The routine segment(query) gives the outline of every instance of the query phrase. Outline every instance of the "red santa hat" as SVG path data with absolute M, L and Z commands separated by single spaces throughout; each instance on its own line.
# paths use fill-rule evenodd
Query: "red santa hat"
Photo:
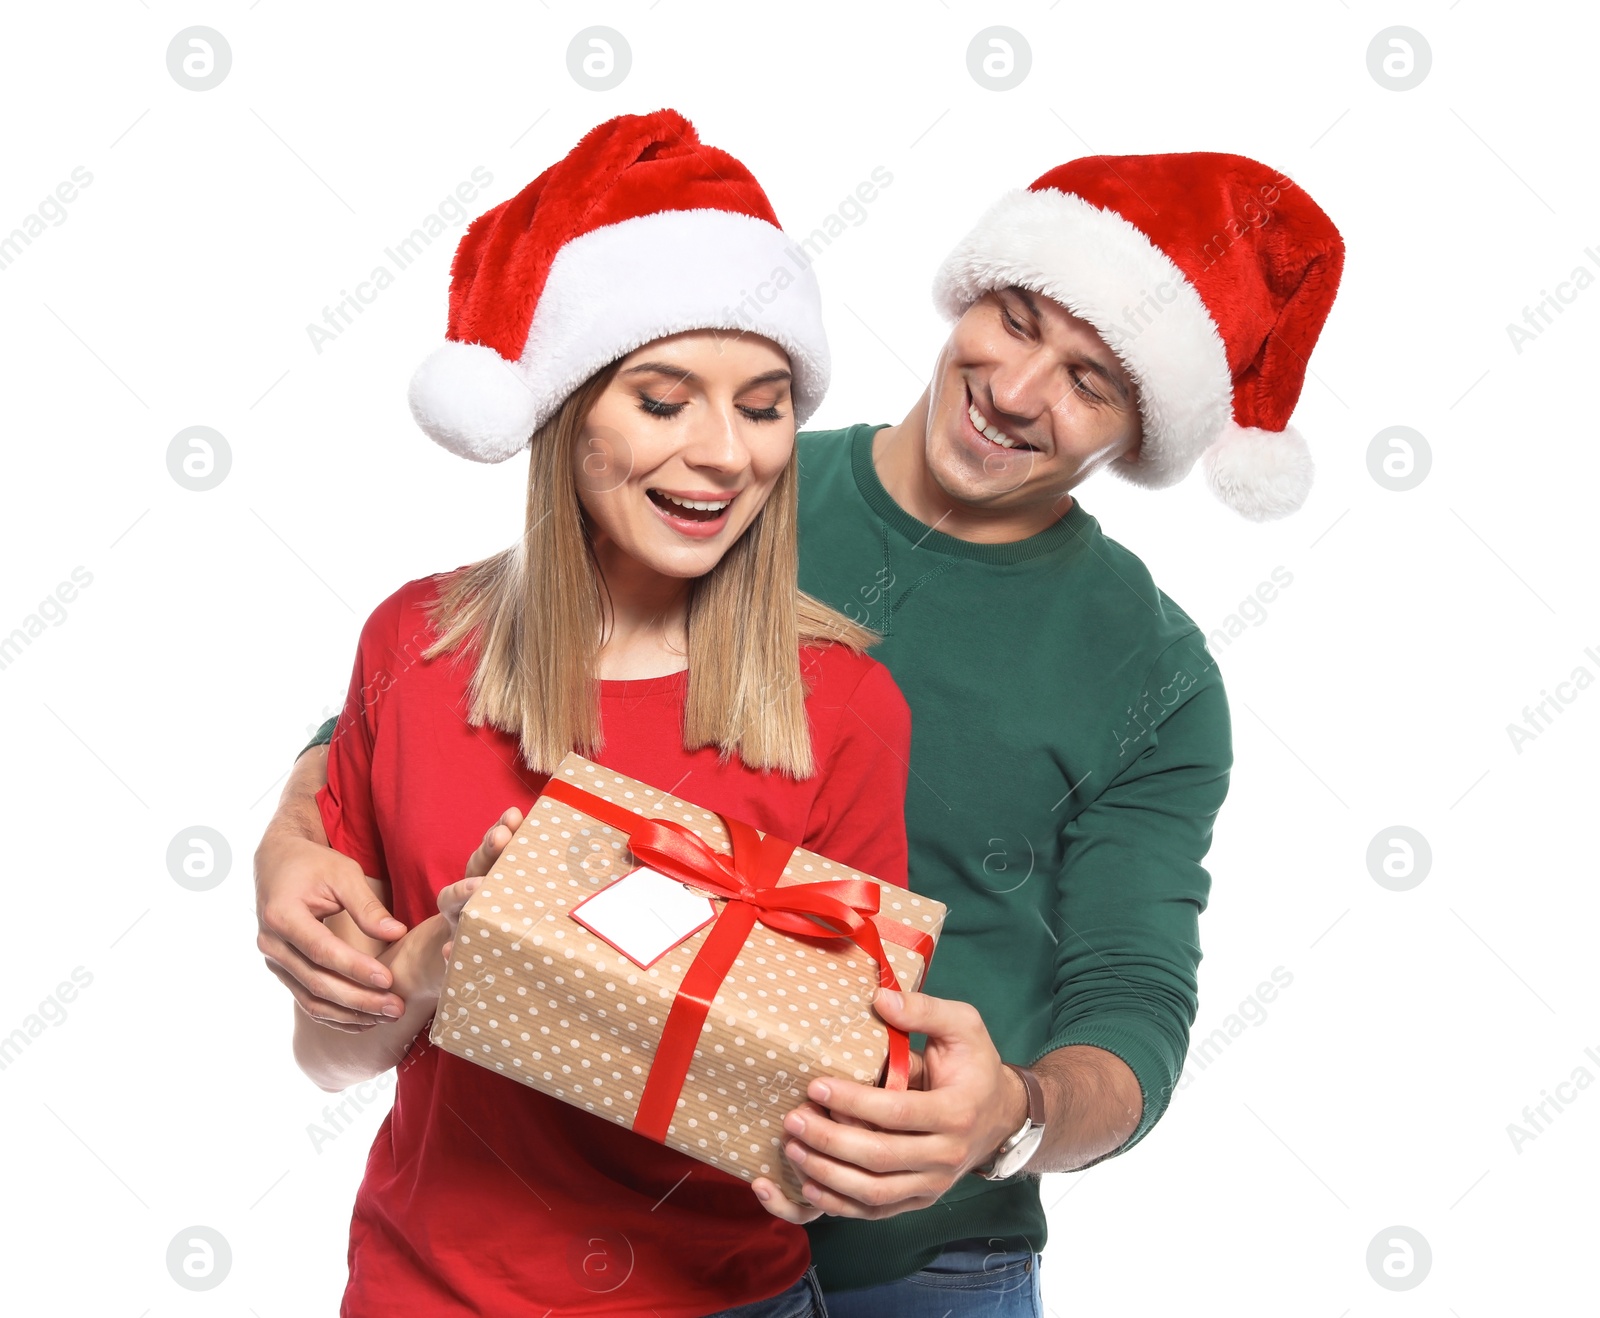
M 935 302 L 953 320 L 986 291 L 1015 285 L 1044 294 L 1094 326 L 1138 383 L 1144 435 L 1136 455 L 1115 460 L 1113 469 L 1137 484 L 1158 489 L 1180 481 L 1203 454 L 1211 486 L 1221 499 L 1246 517 L 1265 521 L 1297 510 L 1309 493 L 1314 469 L 1304 438 L 1288 423 L 1307 371 L 1307 360 L 1335 297 L 1345 255 L 1342 238 L 1324 211 L 1288 178 L 1251 159 L 1217 152 L 1077 158 L 999 200 L 946 259 L 935 279 Z
M 776 341 L 789 354 L 797 424 L 811 416 L 826 391 L 830 367 L 816 280 L 803 253 L 790 246 L 759 183 L 737 159 L 700 141 L 692 124 L 674 110 L 619 116 L 589 131 L 569 154 L 512 197 L 472 220 L 452 260 L 446 339 L 416 370 L 408 392 L 411 411 L 424 432 L 453 453 L 482 462 L 500 462 L 520 451 L 577 386 L 607 364 L 657 338 L 697 328 L 750 332 Z

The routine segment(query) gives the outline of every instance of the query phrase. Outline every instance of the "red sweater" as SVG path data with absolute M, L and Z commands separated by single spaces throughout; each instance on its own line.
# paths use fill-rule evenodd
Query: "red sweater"
M 393 1106 L 376 1136 L 353 1212 L 342 1318 L 575 1315 L 692 1318 L 775 1295 L 797 1280 L 810 1260 L 806 1232 L 767 1214 L 745 1182 L 431 1046 L 424 1030 L 401 1059 Z M 377 607 L 362 629 L 347 701 L 330 744 L 327 785 L 316 797 L 330 843 L 389 886 L 393 913 L 411 927 L 435 913 L 439 889 L 459 878 L 487 828 L 511 804 L 526 809 L 546 779 L 523 766 L 514 735 L 468 725 L 464 717 L 472 657 L 420 658 L 434 636 L 424 613 L 442 578 L 409 582 Z M 803 781 L 753 771 L 711 749 L 688 753 L 680 741 L 687 675 L 601 683 L 604 765 L 902 886 L 906 884 L 905 795 L 910 732 L 907 706 L 885 668 L 838 645 L 801 651 L 817 774 Z

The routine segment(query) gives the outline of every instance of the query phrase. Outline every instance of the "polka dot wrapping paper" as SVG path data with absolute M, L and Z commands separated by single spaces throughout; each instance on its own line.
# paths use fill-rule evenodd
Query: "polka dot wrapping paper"
M 549 795 L 542 795 L 464 910 L 430 1036 L 435 1046 L 608 1120 L 633 1128 L 671 1007 L 714 923 L 683 940 L 645 969 L 571 917 L 573 908 L 639 867 L 625 832 Z M 747 1181 L 766 1174 L 800 1201 L 799 1178 L 781 1151 L 783 1114 L 803 1101 L 809 1080 L 826 1075 L 879 1084 L 889 1050 L 889 1031 L 870 1005 L 880 977 L 874 958 L 846 938 L 792 935 L 756 922 L 711 1001 L 661 1142 Z M 564 760 L 553 777 L 640 815 L 686 825 L 717 853 L 730 852 L 729 833 L 718 815 L 573 754 Z M 796 847 L 775 886 L 862 879 L 881 889 L 877 927 L 894 922 L 934 943 L 942 927 L 946 907 Z M 902 988 L 919 988 L 927 967 L 922 954 L 885 938 L 883 946 Z

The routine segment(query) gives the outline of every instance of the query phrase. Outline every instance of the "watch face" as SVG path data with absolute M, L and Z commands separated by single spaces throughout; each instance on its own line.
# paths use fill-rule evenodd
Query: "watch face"
M 1020 1138 L 1015 1146 L 998 1156 L 989 1175 L 991 1179 L 1002 1179 L 1017 1174 L 1034 1155 L 1043 1139 L 1044 1126 L 1038 1125 L 1029 1128 Z

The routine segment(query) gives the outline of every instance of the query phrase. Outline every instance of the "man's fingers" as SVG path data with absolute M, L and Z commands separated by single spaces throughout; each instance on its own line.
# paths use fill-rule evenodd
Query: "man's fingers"
M 875 1174 L 922 1169 L 944 1173 L 958 1164 L 959 1150 L 943 1134 L 901 1133 L 867 1124 L 834 1111 L 813 1111 L 806 1105 L 787 1113 L 782 1124 L 788 1139 L 784 1148 L 798 1147 L 804 1154 L 820 1154 Z M 811 1165 L 802 1158 L 790 1158 L 812 1175 Z
M 954 1115 L 948 1110 L 952 1099 L 946 1094 L 917 1089 L 889 1090 L 835 1077 L 814 1079 L 807 1087 L 807 1097 L 822 1107 L 834 1118 L 848 1117 L 885 1131 L 928 1132 L 947 1129 Z
M 839 1193 L 809 1179 L 804 1182 L 804 1192 L 809 1202 L 813 1203 L 822 1213 L 831 1216 L 875 1220 L 930 1206 L 937 1201 L 937 1196 L 912 1194 L 909 1198 L 897 1199 L 893 1197 L 900 1191 L 891 1189 L 884 1192 L 889 1196 L 884 1203 L 868 1203 Z
M 360 930 L 369 936 L 385 942 L 394 942 L 405 934 L 406 926 L 395 917 L 374 894 L 364 877 L 357 882 L 349 880 L 343 873 L 330 883 L 340 903 Z
M 910 1060 L 907 1089 L 920 1091 L 927 1088 L 927 1070 L 924 1055 L 921 1051 L 912 1050 L 909 1055 Z
M 331 1016 L 336 1009 L 347 1022 L 383 1023 L 397 1018 L 404 1012 L 404 1002 L 398 995 L 360 988 L 305 961 L 292 948 L 285 948 L 277 955 L 267 955 L 268 965 L 303 1006 L 317 1005 L 319 1010 L 311 1014 Z
M 987 1030 L 977 1009 L 968 1003 L 940 998 L 918 992 L 901 992 L 880 988 L 874 999 L 874 1006 L 885 1021 L 910 1033 L 921 1033 L 942 1039 L 987 1039 Z
M 960 1173 L 959 1152 L 944 1139 L 934 1136 L 897 1134 L 851 1122 L 842 1123 L 807 1104 L 786 1114 L 784 1154 L 803 1177 L 806 1198 L 830 1214 L 860 1217 L 886 1216 L 931 1204 L 945 1192 Z
M 785 1154 L 803 1177 L 805 1198 L 824 1212 L 832 1215 L 865 1218 L 886 1217 L 934 1203 L 953 1181 L 953 1176 L 916 1170 L 875 1173 L 815 1151 L 792 1140 L 785 1145 Z
M 811 1101 L 807 1101 L 791 1111 L 805 1121 L 815 1118 L 843 1126 L 859 1126 L 871 1129 L 877 1129 L 869 1123 L 836 1110 L 831 1111 Z
M 814 1205 L 803 1205 L 791 1200 L 775 1182 L 765 1177 L 757 1177 L 752 1183 L 752 1188 L 765 1209 L 772 1215 L 788 1222 L 802 1224 L 809 1222 L 822 1215 L 823 1209 Z
M 826 1119 L 830 1114 L 817 1103 L 807 1100 L 786 1114 L 785 1121 L 786 1129 L 789 1117 L 797 1117 L 802 1122 L 814 1117 Z
M 369 965 L 388 974 L 382 964 L 355 951 L 315 920 L 308 917 L 312 929 L 303 931 L 298 942 L 316 951 L 324 939 L 336 946 L 324 952 L 334 963 L 334 970 L 330 971 L 306 958 L 293 943 L 264 929 L 258 936 L 258 948 L 275 969 L 281 969 L 306 991 L 308 1000 L 323 1001 L 346 1008 L 354 1013 L 380 1019 L 396 1017 L 403 1013 L 404 1003 L 398 995 L 375 988 L 364 988 L 360 982 L 353 982 L 356 975 L 364 975 L 364 968 Z M 347 955 L 343 958 L 336 955 L 339 948 Z
M 303 905 L 297 903 L 280 907 L 270 905 L 263 910 L 261 918 L 263 927 L 257 942 L 261 952 L 277 960 L 316 994 L 365 1010 L 378 1010 L 374 996 L 361 997 L 367 984 L 382 990 L 391 987 L 393 978 L 388 968 L 375 958 L 360 952 L 333 933 Z M 349 982 L 346 995 L 329 993 L 300 972 L 300 966 L 319 967 Z M 267 945 L 268 939 L 293 953 L 293 958 L 279 956 Z
M 388 1018 L 367 1016 L 313 996 L 301 984 L 275 963 L 268 959 L 267 967 L 290 991 L 299 1009 L 321 1024 L 350 1033 L 362 1033 Z

